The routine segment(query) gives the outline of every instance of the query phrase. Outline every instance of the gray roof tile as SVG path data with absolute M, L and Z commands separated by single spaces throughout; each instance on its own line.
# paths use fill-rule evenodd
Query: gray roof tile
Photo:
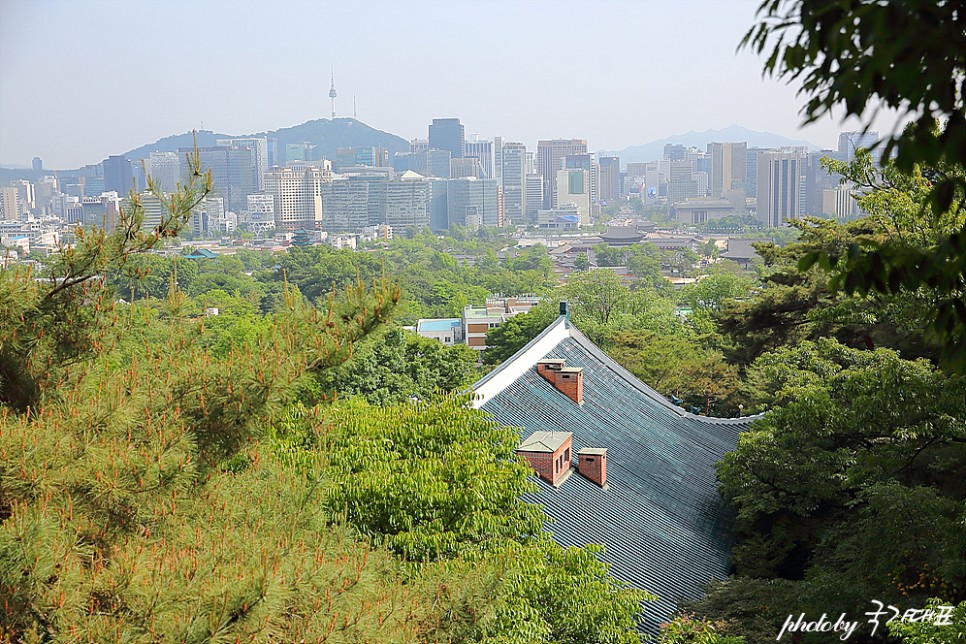
M 734 515 L 718 496 L 714 464 L 736 446 L 738 433 L 754 419 L 715 419 L 696 416 L 676 407 L 617 364 L 561 317 L 529 345 L 473 387 L 476 391 L 487 382 L 489 393 L 481 397 L 481 407 L 503 425 L 518 427 L 524 437 L 536 431 L 572 432 L 573 452 L 586 448 L 607 448 L 607 490 L 576 474 L 557 488 L 535 477 L 539 490 L 527 499 L 545 506 L 547 529 L 561 546 L 600 544 L 606 548 L 599 558 L 610 564 L 613 577 L 658 595 L 657 601 L 646 604 L 642 630 L 656 635 L 660 623 L 668 620 L 679 599 L 699 597 L 703 583 L 728 575 Z M 536 373 L 535 362 L 547 358 L 567 359 L 567 366 L 584 368 L 584 405 L 577 405 Z M 521 371 L 514 361 L 532 361 L 533 366 Z M 543 336 L 560 338 L 549 347 Z M 567 325 L 563 335 L 557 325 Z

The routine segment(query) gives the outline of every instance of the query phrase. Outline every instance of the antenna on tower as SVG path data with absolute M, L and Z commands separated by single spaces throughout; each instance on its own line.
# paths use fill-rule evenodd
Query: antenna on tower
M 335 105 L 335 101 L 337 94 L 334 84 L 334 66 L 332 66 L 331 71 L 331 85 L 330 90 L 328 94 L 331 100 L 331 118 L 334 120 L 336 117 Z
M 356 101 L 356 97 L 354 93 L 353 98 L 353 119 L 357 121 Z

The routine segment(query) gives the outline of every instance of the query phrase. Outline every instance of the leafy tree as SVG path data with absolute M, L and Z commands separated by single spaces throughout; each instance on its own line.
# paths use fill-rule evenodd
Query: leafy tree
M 723 493 L 738 509 L 739 541 L 733 553 L 737 574 L 752 577 L 778 577 L 800 581 L 798 603 L 786 606 L 789 615 L 803 605 L 818 611 L 844 610 L 861 613 L 871 596 L 893 603 L 925 600 L 938 594 L 959 601 L 966 593 L 966 569 L 962 555 L 966 451 L 966 382 L 960 377 L 948 377 L 924 361 L 903 361 L 893 350 L 853 350 L 828 339 L 781 350 L 760 359 L 750 373 L 754 397 L 772 410 L 739 438 L 738 449 L 718 464 Z
M 563 290 L 565 296 L 573 306 L 574 310 L 602 325 L 606 325 L 614 314 L 625 305 L 629 297 L 629 290 L 623 286 L 618 276 L 612 271 L 604 269 L 597 269 L 590 271 L 572 274 Z
M 189 182 L 181 191 L 164 196 L 152 181 L 148 187 L 162 203 L 162 220 L 150 231 L 143 230 L 144 214 L 139 195 L 132 191 L 130 206 L 119 213 L 116 229 L 110 233 L 96 227 L 88 229 L 77 227 L 75 231 L 76 244 L 63 246 L 47 263 L 41 280 L 35 279 L 30 268 L 0 271 L 0 402 L 21 412 L 38 404 L 43 390 L 65 382 L 71 365 L 92 355 L 103 348 L 108 328 L 113 324 L 111 295 L 103 278 L 105 272 L 122 270 L 132 257 L 156 247 L 181 231 L 192 209 L 211 189 L 211 174 L 201 174 L 200 157 L 196 154 L 188 157 Z
M 313 487 L 280 472 L 257 440 L 279 403 L 292 398 L 294 384 L 305 371 L 326 369 L 345 360 L 353 343 L 384 321 L 399 292 L 386 282 L 370 291 L 357 286 L 319 312 L 287 294 L 287 308 L 247 346 L 216 355 L 205 347 L 203 327 L 182 318 L 185 299 L 172 278 L 165 321 L 150 317 L 151 311 L 139 306 L 113 309 L 110 285 L 94 276 L 120 271 L 135 254 L 152 248 L 183 226 L 199 193 L 191 184 L 165 200 L 170 211 L 152 232 L 141 232 L 143 213 L 136 198 L 114 234 L 96 229 L 80 232 L 78 245 L 62 250 L 51 266 L 51 280 L 38 281 L 27 271 L 0 272 L 3 370 L 0 423 L 0 638 L 12 641 L 200 641 L 234 638 L 283 641 L 324 638 L 335 628 L 369 638 L 381 626 L 407 640 L 416 633 L 415 620 L 366 609 L 387 597 L 382 583 L 390 560 L 377 554 L 368 568 L 368 550 L 351 543 L 345 531 L 322 531 Z M 340 554 L 323 565 L 325 552 Z M 260 503 L 267 493 L 275 503 Z
M 805 123 L 815 122 L 834 109 L 844 108 L 844 115 L 865 118 L 868 125 L 872 121 L 866 107 L 879 102 L 917 120 L 916 126 L 891 135 L 882 158 L 896 150 L 899 167 L 910 172 L 916 163 L 937 164 L 945 162 L 966 166 L 966 115 L 964 111 L 964 74 L 966 63 L 961 50 L 950 51 L 948 44 L 966 41 L 966 24 L 959 3 L 946 1 L 912 0 L 901 3 L 882 3 L 865 0 L 763 0 L 758 11 L 760 22 L 748 31 L 740 44 L 761 53 L 768 47 L 772 48 L 763 71 L 779 78 L 802 81 L 800 92 L 808 101 L 802 111 Z M 940 212 L 948 209 L 953 196 L 939 200 Z M 962 178 L 943 185 L 962 186 Z M 933 126 L 937 120 L 942 124 L 938 130 Z M 902 32 L 903 38 L 892 37 Z
M 574 263 L 574 267 L 576 271 L 586 271 L 590 268 L 590 264 L 586 253 L 579 253 L 575 259 Z
M 817 219 L 808 219 L 791 224 L 801 231 L 801 241 L 782 247 L 772 244 L 756 244 L 766 272 L 762 280 L 762 288 L 751 299 L 727 302 L 715 316 L 723 333 L 731 338 L 734 347 L 729 350 L 729 358 L 747 365 L 767 351 L 829 336 L 849 346 L 872 348 L 880 346 L 897 348 L 910 357 L 938 357 L 940 348 L 936 342 L 922 337 L 923 320 L 934 300 L 926 290 L 909 291 L 893 296 L 870 295 L 858 297 L 832 292 L 829 286 L 831 271 L 816 264 L 803 272 L 798 262 L 801 258 L 813 252 L 842 253 L 857 237 L 881 235 L 881 227 L 873 220 L 867 218 L 843 224 Z
M 680 607 L 687 621 L 685 625 L 694 628 L 709 623 L 714 625 L 716 637 L 739 637 L 749 644 L 772 644 L 788 616 L 789 607 L 795 607 L 800 615 L 805 607 L 801 602 L 800 583 L 781 579 L 732 577 L 722 581 L 709 583 L 704 594 L 699 600 L 681 602 Z
M 612 247 L 603 242 L 593 247 L 596 258 L 597 266 L 606 267 L 622 266 L 624 263 L 624 249 L 617 247 Z
M 447 346 L 435 339 L 425 338 L 398 328 L 394 328 L 381 333 L 374 334 L 356 346 L 350 359 L 340 367 L 319 373 L 318 386 L 327 397 L 360 395 L 374 405 L 387 405 L 406 401 L 412 398 L 426 400 L 441 392 L 452 392 L 469 386 L 475 374 L 476 351 L 464 345 Z
M 616 644 L 638 644 L 642 638 L 633 630 L 634 620 L 642 601 L 653 597 L 646 593 L 628 589 L 608 575 L 608 566 L 598 561 L 595 555 L 601 548 L 559 548 L 546 539 L 542 545 L 527 548 L 513 547 L 506 553 L 514 560 L 505 573 L 497 604 L 493 612 L 469 641 L 498 641 L 524 644 L 546 642 L 577 644 L 588 642 L 612 642 Z
M 939 618 L 941 607 L 950 605 L 936 599 L 932 599 L 922 608 L 933 611 L 933 619 L 921 619 L 917 621 L 897 621 L 888 625 L 889 635 L 899 637 L 904 644 L 931 644 L 935 642 L 943 642 L 958 643 L 966 641 L 966 602 L 962 602 L 956 606 L 950 615 Z
M 643 330 L 621 332 L 612 337 L 608 347 L 608 353 L 625 368 L 650 386 L 667 396 L 680 399 L 685 407 L 697 406 L 703 413 L 717 415 L 736 416 L 740 402 L 738 395 L 739 386 L 736 369 L 726 363 L 722 354 L 715 350 L 702 347 L 696 338 L 683 335 L 668 335 Z
M 720 633 L 722 625 L 703 619 L 699 620 L 685 615 L 675 618 L 672 622 L 662 625 L 661 633 L 657 644 L 745 644 L 745 638 L 727 636 Z
M 372 407 L 357 400 L 332 408 L 326 418 L 330 430 L 319 435 L 336 484 L 326 497 L 326 504 L 363 535 L 414 561 L 452 557 L 465 552 L 481 552 L 510 540 L 539 535 L 543 518 L 537 506 L 524 503 L 519 498 L 531 488 L 529 467 L 517 459 L 514 451 L 519 439 L 515 430 L 498 427 L 481 412 L 470 408 L 463 397 L 449 397 L 434 403 L 406 403 L 390 407 Z
M 883 160 L 894 150 L 899 170 L 913 176 L 920 163 L 931 169 L 927 203 L 937 217 L 965 209 L 966 200 L 966 117 L 964 85 L 966 62 L 960 47 L 952 53 L 946 43 L 966 41 L 966 23 L 960 3 L 951 1 L 916 0 L 900 3 L 882 3 L 869 0 L 766 0 L 759 6 L 760 23 L 748 31 L 741 44 L 760 52 L 773 45 L 764 72 L 793 80 L 800 78 L 807 103 L 803 111 L 806 123 L 814 121 L 838 107 L 844 107 L 845 115 L 865 118 L 866 130 L 872 122 L 867 109 L 870 103 L 879 102 L 917 120 L 887 139 Z M 966 305 L 962 302 L 966 286 L 966 222 L 960 221 L 958 226 L 925 245 L 894 239 L 868 239 L 850 244 L 846 254 L 815 253 L 802 259 L 803 270 L 820 261 L 829 267 L 843 258 L 833 285 L 851 293 L 895 294 L 903 290 L 929 289 L 937 300 L 927 317 L 926 328 L 944 344 L 943 361 L 953 372 L 966 372 Z
M 713 311 L 720 310 L 724 303 L 745 297 L 750 291 L 753 284 L 752 279 L 725 272 L 718 272 L 703 277 L 698 281 L 685 287 L 681 294 L 682 300 L 695 309 L 707 309 Z
M 482 359 L 484 364 L 491 365 L 499 364 L 509 358 L 544 330 L 557 317 L 558 307 L 556 301 L 544 301 L 533 307 L 530 311 L 513 316 L 498 326 L 488 330 L 486 338 L 487 349 L 483 353 Z
M 643 243 L 631 246 L 627 260 L 627 268 L 644 285 L 656 288 L 669 284 L 661 272 L 663 255 L 660 249 L 650 243 Z

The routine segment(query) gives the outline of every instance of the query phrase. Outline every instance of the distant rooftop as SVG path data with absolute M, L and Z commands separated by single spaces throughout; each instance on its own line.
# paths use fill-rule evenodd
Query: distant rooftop
M 435 332 L 448 331 L 453 328 L 461 325 L 461 320 L 457 318 L 446 318 L 442 319 L 422 319 L 417 322 L 417 332 Z
M 501 317 L 504 311 L 493 308 L 479 307 L 466 307 L 464 310 L 464 316 L 469 319 L 476 318 L 482 318 Z

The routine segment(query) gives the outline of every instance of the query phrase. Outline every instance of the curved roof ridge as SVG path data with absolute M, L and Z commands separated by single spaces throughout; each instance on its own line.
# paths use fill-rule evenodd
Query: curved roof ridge
M 471 388 L 477 395 L 472 405 L 476 408 L 481 407 L 491 398 L 497 395 L 541 359 L 564 339 L 570 337 L 583 348 L 604 364 L 617 375 L 643 394 L 677 416 L 711 424 L 748 424 L 761 417 L 763 413 L 735 418 L 720 418 L 693 414 L 672 403 L 664 396 L 623 367 L 576 328 L 566 315 L 561 315 L 538 335 L 492 371 L 473 384 Z
M 572 328 L 566 316 L 559 316 L 556 320 L 546 327 L 543 331 L 495 369 L 473 384 L 471 388 L 476 394 L 473 404 L 473 408 L 479 408 L 491 398 L 497 395 L 518 378 L 528 369 L 535 366 L 537 362 L 564 339 L 570 336 Z

